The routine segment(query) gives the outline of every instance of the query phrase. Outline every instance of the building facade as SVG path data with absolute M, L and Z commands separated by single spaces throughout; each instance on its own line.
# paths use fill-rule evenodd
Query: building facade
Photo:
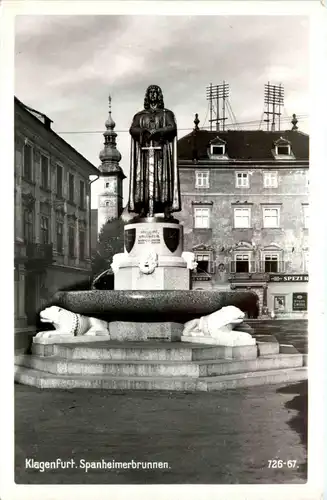
M 192 285 L 193 289 L 219 288 L 224 289 L 250 289 L 258 294 L 261 316 L 268 315 L 297 318 L 306 317 L 308 297 L 307 293 L 309 253 L 308 238 L 309 205 L 308 201 L 309 185 L 309 136 L 298 131 L 295 122 L 292 130 L 279 132 L 246 130 L 211 131 L 200 129 L 196 119 L 195 130 L 178 141 L 178 155 L 182 201 L 182 211 L 179 217 L 184 226 L 184 249 L 195 253 L 199 270 L 193 274 Z
M 36 315 L 40 309 L 57 290 L 68 287 L 89 279 L 91 271 L 90 250 L 90 190 L 89 175 L 100 175 L 95 167 L 51 129 L 51 120 L 43 114 L 28 107 L 15 98 L 15 269 L 15 326 L 17 330 L 23 332 L 35 323 Z

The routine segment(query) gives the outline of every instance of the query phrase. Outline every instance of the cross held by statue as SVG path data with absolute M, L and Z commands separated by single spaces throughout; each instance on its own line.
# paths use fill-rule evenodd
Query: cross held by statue
M 148 216 L 153 218 L 154 214 L 154 168 L 155 164 L 154 157 L 155 150 L 162 150 L 161 146 L 153 146 L 153 142 L 151 140 L 150 145 L 151 146 L 145 147 L 141 147 L 142 151 L 148 151 L 149 163 L 149 211 Z

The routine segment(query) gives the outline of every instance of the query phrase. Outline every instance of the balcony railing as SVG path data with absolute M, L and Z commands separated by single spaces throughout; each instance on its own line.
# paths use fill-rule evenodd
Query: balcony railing
M 40 264 L 51 264 L 53 261 L 53 248 L 52 244 L 30 243 L 26 243 L 26 256 L 29 263 Z
M 231 261 L 230 264 L 230 273 L 237 274 L 242 273 L 240 274 L 266 273 L 270 274 L 271 273 L 281 273 L 285 272 L 288 262 L 284 261 Z

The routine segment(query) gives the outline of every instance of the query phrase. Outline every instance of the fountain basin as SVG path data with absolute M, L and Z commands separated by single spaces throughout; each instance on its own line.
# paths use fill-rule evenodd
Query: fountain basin
M 71 291 L 57 292 L 53 297 L 50 305 L 56 305 L 73 312 L 110 321 L 124 321 L 171 322 L 175 321 L 180 323 L 209 314 L 229 305 L 235 305 L 250 317 L 256 317 L 258 312 L 257 295 L 249 291 L 233 292 L 213 290 L 209 291 L 171 290 L 135 290 L 131 291 L 119 290 L 87 290 L 85 291 Z

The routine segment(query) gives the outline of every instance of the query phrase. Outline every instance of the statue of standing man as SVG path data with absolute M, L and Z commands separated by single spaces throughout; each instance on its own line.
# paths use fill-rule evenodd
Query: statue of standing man
M 163 214 L 166 220 L 172 219 L 172 212 L 181 211 L 180 189 L 177 165 L 177 127 L 173 112 L 164 107 L 163 95 L 160 86 L 152 85 L 147 88 L 144 101 L 144 110 L 137 113 L 134 117 L 130 129 L 131 143 L 130 187 L 129 196 L 128 211 L 138 214 L 141 218 L 154 217 L 158 214 Z

